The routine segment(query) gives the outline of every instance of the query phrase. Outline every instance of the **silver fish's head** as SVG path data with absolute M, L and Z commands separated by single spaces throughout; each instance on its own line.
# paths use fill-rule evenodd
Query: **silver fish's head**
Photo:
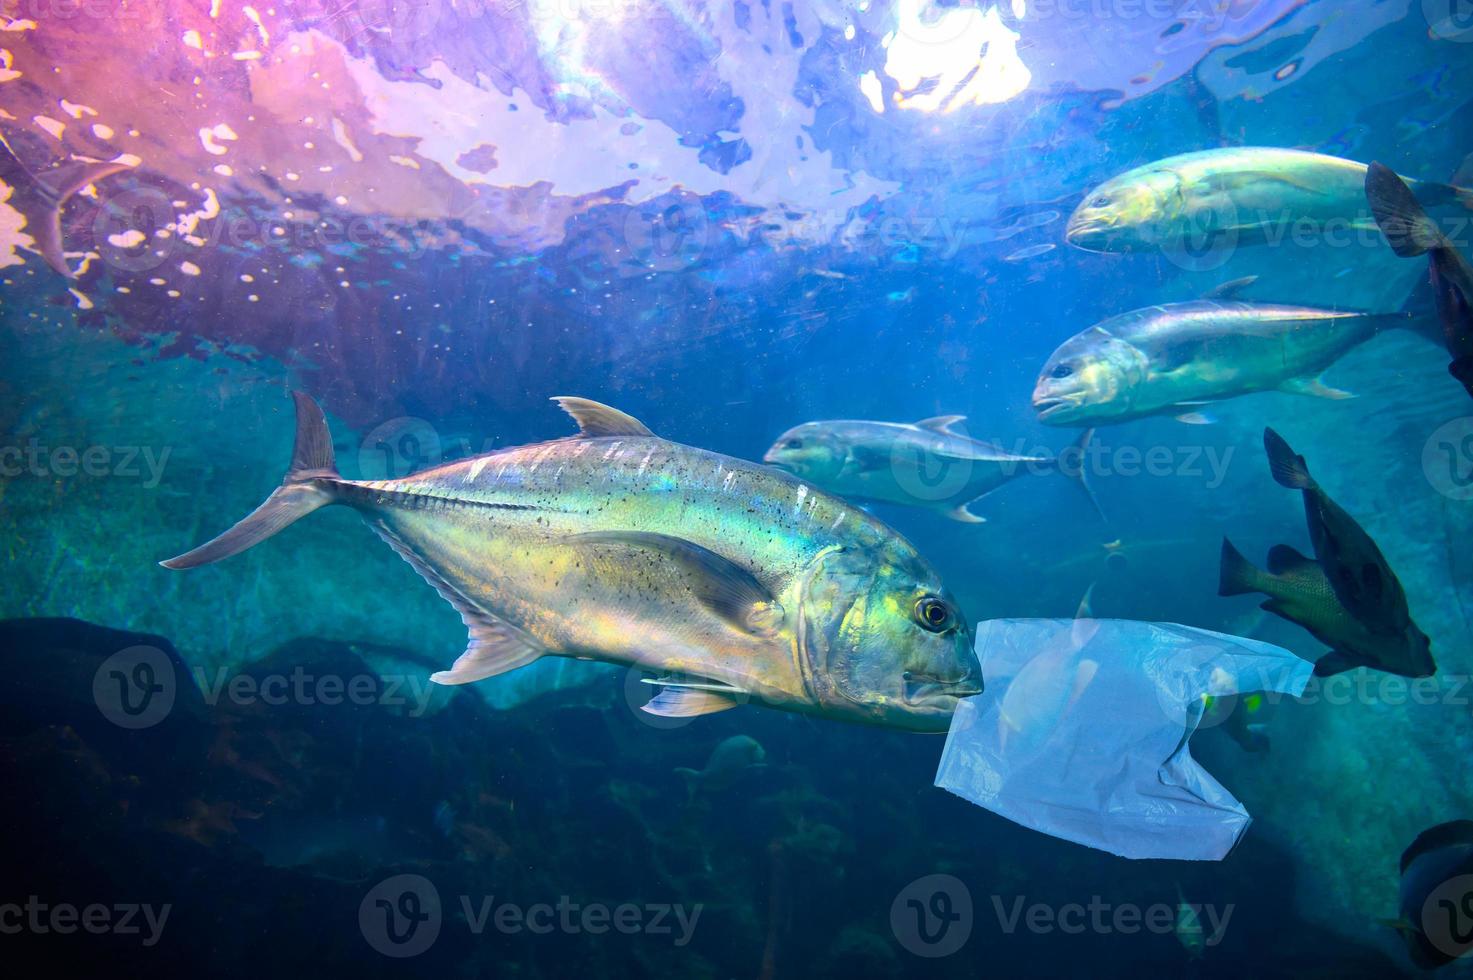
M 1106 252 L 1156 248 L 1168 239 L 1183 216 L 1184 207 L 1180 177 L 1172 170 L 1141 168 L 1111 179 L 1090 192 L 1072 214 L 1066 227 L 1065 237 L 1070 244 L 1089 251 Z
M 839 437 L 821 423 L 809 422 L 790 429 L 781 435 L 763 456 L 763 463 L 779 468 L 820 486 L 832 484 L 844 465 L 847 455 L 847 448 Z
M 822 555 L 810 569 L 803 589 L 800 643 L 822 714 L 915 731 L 945 732 L 960 699 L 982 692 L 983 684 L 972 631 L 956 602 L 934 572 L 904 540 L 897 538 L 872 551 L 835 550 Z
M 1055 351 L 1039 374 L 1032 396 L 1032 404 L 1039 421 L 1047 425 L 1064 426 L 1090 425 L 1129 414 L 1135 391 L 1146 379 L 1146 358 L 1138 349 L 1100 327 L 1095 327 L 1068 340 Z

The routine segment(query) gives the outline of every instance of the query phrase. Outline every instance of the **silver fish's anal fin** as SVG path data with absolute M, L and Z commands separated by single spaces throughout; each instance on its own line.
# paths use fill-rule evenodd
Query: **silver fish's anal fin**
M 707 691 L 735 698 L 747 697 L 746 693 L 740 689 L 725 683 L 698 678 L 685 678 L 673 676 L 664 676 L 653 678 L 643 678 L 641 683 L 668 688 L 675 688 Z
M 945 435 L 963 435 L 954 431 L 953 427 L 966 421 L 966 415 L 942 415 L 921 420 L 915 423 L 915 427 Z
M 272 536 L 302 517 L 337 500 L 331 484 L 338 479 L 330 433 L 321 409 L 311 398 L 299 392 L 293 392 L 296 414 L 295 446 L 291 463 L 283 482 L 256 510 L 218 537 L 184 554 L 159 563 L 169 569 L 185 569 L 207 564 L 235 555 Z
M 571 544 L 586 548 L 602 548 L 653 553 L 676 566 L 697 601 L 733 626 L 747 632 L 768 632 L 782 619 L 782 609 L 768 590 L 746 568 L 694 542 L 653 532 L 623 531 L 582 533 L 571 537 Z
M 371 521 L 370 525 L 389 546 L 402 558 L 456 610 L 469 632 L 469 645 L 448 671 L 433 672 L 429 680 L 444 685 L 456 685 L 477 681 L 510 671 L 535 661 L 546 652 L 536 641 L 521 630 L 480 609 L 427 563 L 406 543 L 381 521 Z
M 650 714 L 663 717 L 692 717 L 725 711 L 738 706 L 740 702 L 727 695 L 701 689 L 666 687 L 640 709 Z
M 975 504 L 988 495 L 984 494 L 978 497 L 960 504 L 946 511 L 944 515 L 952 520 L 963 523 L 976 524 L 988 523 L 986 518 L 970 509 Z
M 25 232 L 34 240 L 36 250 L 53 270 L 67 278 L 74 278 L 74 274 L 66 263 L 61 225 L 61 210 L 69 199 L 88 185 L 132 168 L 128 163 L 71 161 L 46 171 L 34 172 L 27 168 L 7 142 L 0 138 L 0 144 L 35 186 L 30 202 L 13 203 L 26 218 Z
M 579 437 L 594 438 L 619 436 L 634 437 L 647 437 L 655 435 L 644 424 L 627 414 L 604 404 L 584 398 L 569 396 L 557 396 L 552 399 L 579 425 Z
M 1284 392 L 1289 393 L 1335 400 L 1344 400 L 1357 397 L 1354 393 L 1327 385 L 1321 378 L 1295 378 L 1286 380 L 1279 385 L 1279 389 Z
M 1174 417 L 1177 422 L 1189 425 L 1212 425 L 1217 423 L 1218 418 L 1211 413 L 1196 411 L 1180 413 Z

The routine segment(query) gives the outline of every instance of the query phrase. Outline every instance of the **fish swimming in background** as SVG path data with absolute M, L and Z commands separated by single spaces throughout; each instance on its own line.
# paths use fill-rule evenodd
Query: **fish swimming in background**
M 162 564 L 176 570 L 207 564 L 244 551 L 324 505 L 348 505 L 457 610 L 471 634 L 469 647 L 450 669 L 431 676 L 439 684 L 461 684 L 495 676 L 549 655 L 595 660 L 655 671 L 662 689 L 643 709 L 664 716 L 694 716 L 725 710 L 751 699 L 791 711 L 920 731 L 945 731 L 959 699 L 983 689 L 970 626 L 933 569 L 902 537 L 858 508 L 777 470 L 660 439 L 635 418 L 580 397 L 555 399 L 580 427 L 576 436 L 474 456 L 393 480 L 346 481 L 335 469 L 332 441 L 320 407 L 296 392 L 296 446 L 284 484 L 250 515 L 214 540 Z
M 1473 921 L 1473 821 L 1462 819 L 1436 825 L 1420 833 L 1401 855 L 1398 918 L 1385 923 L 1400 931 L 1413 964 L 1429 971 L 1451 963 L 1473 949 L 1473 934 L 1468 924 Z
M 694 799 L 703 793 L 719 793 L 735 784 L 743 777 L 766 767 L 766 752 L 759 742 L 748 735 L 736 735 L 725 739 L 714 748 L 703 770 L 696 770 L 685 767 L 678 767 L 673 771 L 685 781 L 689 799 Z
M 133 168 L 130 164 L 117 162 L 72 161 L 38 174 L 25 165 L 8 142 L 0 134 L 0 147 L 13 163 L 29 180 L 29 187 L 14 194 L 10 203 L 27 219 L 23 229 L 34 241 L 36 250 L 53 270 L 67 278 L 74 278 L 75 274 L 66 263 L 61 225 L 61 210 L 69 199 L 89 185 L 104 178 Z
M 1264 244 L 1306 224 L 1321 230 L 1345 221 L 1347 230 L 1374 228 L 1374 219 L 1363 210 L 1366 164 L 1302 150 L 1266 147 L 1229 147 L 1186 153 L 1157 160 L 1110 179 L 1087 194 L 1067 223 L 1066 241 L 1088 251 L 1153 250 L 1187 241 L 1206 246 L 1219 238 L 1234 245 Z M 1419 199 L 1432 206 L 1454 203 L 1473 208 L 1473 190 L 1428 181 L 1411 181 Z
M 1331 399 L 1352 398 L 1351 393 L 1325 385 L 1320 375 L 1345 354 L 1386 328 L 1416 329 L 1421 321 L 1413 315 L 1344 312 L 1297 306 L 1206 299 L 1144 308 L 1111 317 L 1063 342 L 1051 355 L 1037 378 L 1031 401 L 1040 423 L 1057 426 L 1093 426 L 1155 415 L 1173 415 L 1189 424 L 1213 421 L 1202 409 L 1208 403 L 1256 392 L 1274 390 Z M 1237 288 L 1242 280 L 1219 287 L 1218 293 Z
M 1332 650 L 1315 663 L 1315 675 L 1328 676 L 1361 666 L 1410 677 L 1427 677 L 1437 672 L 1428 637 L 1412 622 L 1404 590 L 1373 540 L 1311 477 L 1306 464 L 1273 429 L 1265 429 L 1264 439 L 1273 475 L 1281 485 L 1303 491 L 1309 533 L 1316 556 L 1313 560 L 1282 543 L 1270 550 L 1267 573 L 1255 567 L 1225 538 L 1222 545 L 1219 595 L 1227 596 L 1259 591 L 1271 597 L 1262 608 L 1305 628 Z
M 1429 255 L 1430 278 L 1445 346 L 1452 359 L 1447 371 L 1473 396 L 1473 266 L 1425 212 L 1404 180 L 1380 163 L 1373 162 L 1367 172 L 1364 185 L 1368 202 L 1379 226 L 1397 255 L 1405 258 Z
M 1100 629 L 1100 621 L 1094 617 L 1092 603 L 1093 583 L 1086 591 L 1077 609 L 1070 629 L 1022 665 L 1006 689 L 998 711 L 998 747 L 1013 761 L 1033 755 L 1045 745 L 1094 679 L 1099 669 L 1098 662 L 1084 655 L 1084 650 Z
M 956 428 L 966 419 L 950 414 L 910 424 L 857 420 L 812 421 L 789 429 L 778 438 L 763 456 L 763 462 L 808 480 L 827 491 L 847 499 L 881 502 L 935 510 L 956 521 L 981 524 L 986 520 L 972 508 L 979 500 L 1013 479 L 1030 472 L 1060 472 L 1080 485 L 1098 512 L 1099 507 L 1083 475 L 1083 453 L 1093 433 L 1086 431 L 1072 450 L 1078 455 L 1072 466 L 1054 456 L 1012 454 L 994 444 L 969 437 Z

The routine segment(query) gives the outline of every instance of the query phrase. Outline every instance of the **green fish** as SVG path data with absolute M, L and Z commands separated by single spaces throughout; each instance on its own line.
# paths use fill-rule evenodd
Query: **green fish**
M 1277 545 L 1269 552 L 1267 573 L 1255 567 L 1225 538 L 1222 545 L 1219 596 L 1258 592 L 1271 596 L 1262 608 L 1305 628 L 1332 650 L 1315 664 L 1315 675 L 1328 676 L 1361 666 L 1410 677 L 1432 676 L 1436 670 L 1428 638 L 1411 619 L 1404 590 L 1375 543 L 1359 524 L 1315 483 L 1305 463 L 1273 429 L 1265 429 L 1264 438 L 1273 475 L 1281 485 L 1303 491 L 1308 527 L 1316 558 L 1308 558 L 1287 545 Z
M 1263 244 L 1305 224 L 1321 231 L 1343 221 L 1347 230 L 1375 230 L 1375 220 L 1364 208 L 1366 164 L 1318 153 L 1273 147 L 1228 147 L 1181 154 L 1149 163 L 1108 180 L 1089 193 L 1071 216 L 1066 229 L 1066 241 L 1090 252 L 1153 250 L 1185 243 L 1210 246 L 1219 240 L 1235 245 Z M 1412 181 L 1411 185 L 1425 204 L 1461 203 L 1473 208 L 1473 191 L 1434 182 Z
M 1325 385 L 1319 376 L 1346 353 L 1386 328 L 1418 329 L 1422 319 L 1402 314 L 1366 314 L 1288 305 L 1224 301 L 1217 298 L 1148 307 L 1111 317 L 1067 340 L 1056 349 L 1039 374 L 1031 400 L 1038 420 L 1047 425 L 1085 427 L 1165 414 L 1193 424 L 1212 421 L 1201 410 L 1203 404 L 1270 389 L 1331 399 L 1350 398 L 1351 393 Z M 1242 280 L 1219 287 L 1218 295 L 1240 287 Z
M 442 685 L 490 678 L 548 655 L 595 660 L 653 671 L 662 690 L 644 709 L 660 716 L 693 716 L 725 710 L 752 699 L 785 710 L 920 731 L 945 731 L 958 700 L 983 689 L 970 626 L 931 566 L 900 536 L 861 510 L 774 469 L 663 440 L 625 413 L 579 397 L 554 399 L 579 424 L 579 435 L 463 459 L 396 480 L 352 481 L 339 476 L 324 415 L 310 398 L 296 393 L 297 444 L 285 482 L 256 511 L 217 538 L 163 565 L 186 569 L 235 555 L 324 505 L 349 505 L 459 612 L 470 633 L 470 646 L 450 669 L 431 676 Z

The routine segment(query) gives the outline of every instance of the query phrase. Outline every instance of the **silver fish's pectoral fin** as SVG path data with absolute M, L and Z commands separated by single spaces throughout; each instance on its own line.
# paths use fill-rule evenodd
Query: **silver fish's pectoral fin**
M 528 634 L 479 608 L 419 556 L 412 548 L 381 522 L 375 521 L 369 525 L 459 613 L 470 634 L 469 646 L 448 671 L 435 672 L 430 677 L 431 682 L 447 685 L 463 684 L 484 679 L 522 667 L 541 657 L 546 651 Z
M 654 715 L 665 717 L 692 717 L 724 711 L 738 706 L 742 701 L 728 695 L 698 688 L 680 687 L 666 687 L 640 709 Z
M 686 585 L 701 604 L 732 625 L 747 632 L 766 632 L 783 619 L 781 606 L 764 586 L 745 568 L 722 556 L 688 540 L 652 532 L 625 531 L 586 532 L 572 537 L 572 543 L 582 547 L 602 547 L 652 552 L 671 562 L 680 569 Z
M 623 412 L 598 402 L 578 397 L 566 396 L 557 396 L 552 399 L 579 425 L 579 435 L 588 438 L 608 437 L 612 436 L 647 437 L 655 435 L 643 423 Z
M 1202 299 L 1227 301 L 1240 299 L 1243 291 L 1258 281 L 1259 275 L 1250 275 L 1220 283 L 1202 294 Z

